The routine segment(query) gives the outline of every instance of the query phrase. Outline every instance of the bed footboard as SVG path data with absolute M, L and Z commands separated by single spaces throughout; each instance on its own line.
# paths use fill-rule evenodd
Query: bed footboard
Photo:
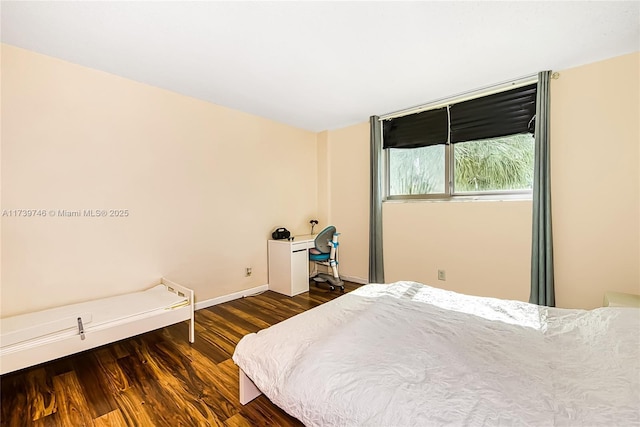
M 189 341 L 194 344 L 195 338 L 195 330 L 194 326 L 195 318 L 194 314 L 195 308 L 194 294 L 193 290 L 187 288 L 170 281 L 164 278 L 161 279 L 161 284 L 165 285 L 169 291 L 184 297 L 188 298 L 188 304 L 190 307 L 190 316 L 189 337 Z
M 254 399 L 263 393 L 258 389 L 250 378 L 244 373 L 242 369 L 239 369 L 239 399 L 241 404 L 245 405 Z

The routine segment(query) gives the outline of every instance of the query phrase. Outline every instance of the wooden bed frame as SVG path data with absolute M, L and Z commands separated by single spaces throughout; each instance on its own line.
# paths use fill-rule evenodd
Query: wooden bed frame
M 163 278 L 159 282 L 170 292 L 187 298 L 187 302 L 165 310 L 158 310 L 117 320 L 93 327 L 89 327 L 84 332 L 81 327 L 74 335 L 68 335 L 61 337 L 52 336 L 48 338 L 33 340 L 31 346 L 27 340 L 19 346 L 9 346 L 0 351 L 0 374 L 4 374 L 110 343 L 178 323 L 186 320 L 190 320 L 189 331 L 189 340 L 192 344 L 195 340 L 194 325 L 194 294 L 192 290 Z

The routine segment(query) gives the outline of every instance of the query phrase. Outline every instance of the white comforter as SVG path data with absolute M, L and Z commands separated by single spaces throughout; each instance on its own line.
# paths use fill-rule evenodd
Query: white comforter
M 368 285 L 337 299 L 259 332 L 245 336 L 237 346 L 233 359 L 264 393 L 276 404 L 308 426 L 417 426 L 448 425 L 617 426 L 640 425 L 640 308 L 602 308 L 590 311 L 546 308 L 521 302 L 466 296 L 412 282 L 399 282 L 391 285 Z

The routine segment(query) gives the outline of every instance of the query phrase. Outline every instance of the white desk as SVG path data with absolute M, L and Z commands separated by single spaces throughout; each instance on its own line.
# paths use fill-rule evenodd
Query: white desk
M 309 266 L 308 249 L 315 247 L 314 242 L 316 235 L 305 235 L 301 236 L 294 236 L 294 241 L 282 240 L 268 240 L 268 260 L 269 290 L 284 294 L 289 296 L 293 296 L 304 292 L 308 292 L 309 288 Z

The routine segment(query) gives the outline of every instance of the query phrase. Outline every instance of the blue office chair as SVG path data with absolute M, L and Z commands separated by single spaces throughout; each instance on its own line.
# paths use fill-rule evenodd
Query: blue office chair
M 314 274 L 312 277 L 316 284 L 324 282 L 329 282 L 329 288 L 333 291 L 336 287 L 340 288 L 341 292 L 345 292 L 344 283 L 340 278 L 338 272 L 338 263 L 336 259 L 338 244 L 338 237 L 340 233 L 337 233 L 335 226 L 328 226 L 318 234 L 314 241 L 315 247 L 309 250 L 309 260 L 316 264 Z M 317 265 L 322 265 L 330 268 L 332 274 L 322 273 L 318 273 Z

